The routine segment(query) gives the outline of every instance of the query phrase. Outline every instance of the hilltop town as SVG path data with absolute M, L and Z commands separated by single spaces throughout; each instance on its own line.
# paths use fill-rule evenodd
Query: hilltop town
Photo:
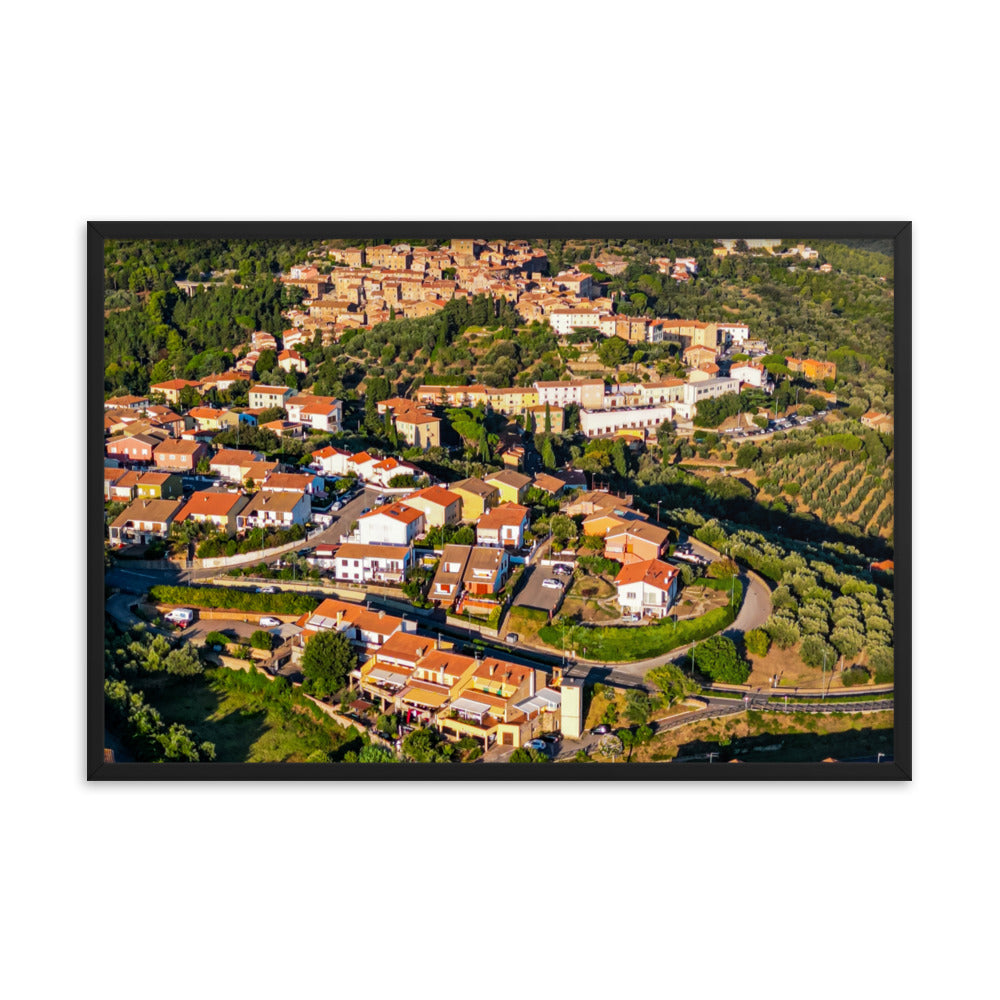
M 892 710 L 892 454 L 891 257 L 838 245 L 733 240 L 647 246 L 456 238 L 436 243 L 332 241 L 246 254 L 200 248 L 183 261 L 171 249 L 109 245 L 103 471 L 109 596 L 109 709 L 125 753 L 156 759 L 226 760 L 190 719 L 169 739 L 152 723 L 140 739 L 127 696 L 135 684 L 153 704 L 164 693 L 142 679 L 163 670 L 180 678 L 209 676 L 234 699 L 258 697 L 248 675 L 321 714 L 315 748 L 292 748 L 279 759 L 508 761 L 673 759 L 683 755 L 672 735 L 724 706 L 723 717 L 789 709 L 810 712 L 822 697 Z M 732 746 L 725 722 L 702 733 Z

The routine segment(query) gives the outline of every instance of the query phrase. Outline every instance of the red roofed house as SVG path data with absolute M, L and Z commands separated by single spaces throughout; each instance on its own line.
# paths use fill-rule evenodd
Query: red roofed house
M 422 470 L 408 463 L 401 462 L 393 457 L 388 457 L 373 466 L 369 477 L 370 481 L 385 487 L 389 486 L 392 479 L 396 477 L 405 475 L 412 476 L 416 479 L 423 475 Z
M 165 441 L 154 449 L 154 457 L 157 468 L 171 470 L 194 471 L 201 460 L 210 456 L 209 448 L 201 442 L 184 440 L 171 439 Z
M 175 406 L 179 401 L 182 390 L 189 387 L 195 388 L 199 388 L 201 383 L 194 381 L 183 379 L 173 379 L 168 381 L 156 384 L 150 386 L 150 392 L 162 394 L 167 401 Z
M 530 520 L 530 508 L 517 504 L 508 502 L 499 505 L 481 516 L 476 523 L 476 532 L 477 544 L 518 549 L 524 544 L 524 535 Z
M 605 536 L 604 557 L 626 565 L 658 559 L 668 547 L 669 537 L 667 530 L 654 524 L 644 521 L 633 521 L 609 530 Z
M 283 404 L 289 421 L 302 423 L 314 429 L 335 433 L 341 431 L 342 415 L 342 402 L 334 397 L 306 395 L 298 395 L 287 398 Z
M 295 350 L 286 349 L 281 351 L 278 357 L 278 367 L 287 372 L 294 370 L 303 373 L 308 373 L 308 365 L 304 358 Z
M 190 519 L 199 522 L 208 523 L 224 531 L 229 535 L 234 535 L 237 529 L 236 516 L 246 506 L 248 499 L 242 494 L 216 490 L 194 492 L 175 519 L 178 524 Z
M 277 491 L 304 492 L 310 496 L 324 491 L 324 478 L 311 473 L 287 473 L 271 472 L 263 481 L 261 489 L 265 491 Z
M 686 365 L 698 366 L 702 364 L 714 363 L 716 359 L 716 351 L 712 348 L 700 345 L 694 345 L 685 349 L 683 353 L 683 360 Z
M 397 502 L 376 509 L 360 517 L 358 523 L 358 540 L 364 544 L 410 545 L 424 530 L 425 523 L 422 511 Z
M 348 471 L 348 461 L 351 457 L 350 452 L 328 446 L 311 453 L 311 466 L 318 469 L 328 476 L 345 476 Z
M 644 562 L 639 562 L 624 566 L 615 579 L 618 594 L 617 601 L 622 609 L 636 614 L 661 617 L 667 614 L 678 593 L 679 569 L 657 558 Z
M 235 449 L 222 449 L 210 460 L 210 468 L 222 478 L 235 482 L 243 482 L 247 475 L 247 470 L 253 463 L 261 461 L 264 455 L 255 451 Z
M 119 458 L 134 463 L 149 463 L 153 461 L 154 449 L 163 442 L 163 438 L 147 434 L 136 434 L 129 436 L 109 439 L 105 446 L 106 455 Z
M 283 386 L 272 386 L 259 384 L 251 386 L 248 392 L 248 405 L 250 409 L 264 409 L 284 406 L 286 401 L 293 395 L 293 389 Z

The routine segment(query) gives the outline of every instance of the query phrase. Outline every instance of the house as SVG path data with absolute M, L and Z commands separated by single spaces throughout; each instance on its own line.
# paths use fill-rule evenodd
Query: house
M 283 386 L 273 386 L 258 384 L 250 387 L 248 395 L 248 405 L 250 409 L 283 408 L 287 400 L 295 394 L 293 389 Z
M 879 432 L 892 434 L 894 431 L 894 421 L 892 415 L 873 410 L 869 410 L 862 416 L 861 421 L 864 426 L 879 431 Z
M 417 624 L 392 615 L 384 611 L 373 611 L 364 606 L 328 598 L 323 600 L 313 612 L 302 615 L 295 623 L 303 630 L 296 638 L 297 651 L 293 655 L 293 659 L 301 655 L 301 651 L 312 636 L 324 631 L 340 631 L 357 647 L 369 655 L 378 651 L 391 636 L 399 631 L 414 632 Z
M 394 414 L 394 424 L 399 435 L 409 446 L 421 448 L 425 450 L 434 447 L 440 447 L 441 441 L 441 419 L 428 412 L 418 408 L 413 408 Z
M 202 394 L 214 388 L 219 391 L 226 391 L 230 389 L 238 382 L 248 382 L 252 381 L 249 375 L 239 371 L 232 370 L 219 374 L 208 376 L 199 383 L 199 389 Z
M 715 362 L 717 355 L 715 348 L 699 345 L 692 345 L 684 350 L 683 355 L 684 364 L 696 367 L 702 364 Z
M 669 534 L 666 529 L 646 521 L 632 521 L 620 526 L 612 528 L 604 535 L 605 542 L 604 557 L 627 565 L 637 562 L 645 562 L 657 559 L 666 552 L 669 544 Z
M 105 410 L 124 409 L 143 411 L 149 406 L 150 402 L 149 398 L 145 396 L 124 395 L 126 396 L 110 397 L 105 400 L 103 405 Z
M 299 439 L 304 437 L 304 428 L 302 424 L 292 422 L 280 419 L 266 422 L 260 426 L 264 429 L 272 431 L 279 437 L 285 436 Z
M 180 500 L 172 500 L 139 498 L 133 501 L 109 526 L 109 540 L 114 545 L 132 543 L 147 544 L 155 538 L 167 538 L 170 527 L 183 504 Z
M 415 388 L 414 397 L 417 403 L 453 407 L 474 406 L 480 403 L 486 403 L 488 399 L 487 388 L 481 384 L 459 386 L 432 384 L 426 384 Z
M 491 507 L 496 506 L 499 502 L 499 491 L 497 487 L 489 485 L 479 478 L 473 477 L 449 484 L 448 489 L 462 497 L 462 521 L 475 521 Z
M 526 409 L 539 405 L 538 391 L 533 387 L 492 388 L 487 386 L 487 397 L 489 408 L 496 412 L 511 416 L 523 413 Z
M 146 416 L 151 428 L 163 430 L 171 437 L 180 437 L 186 426 L 185 418 L 165 406 L 151 405 L 146 409 Z
M 678 593 L 679 569 L 657 558 L 642 562 L 635 562 L 623 567 L 614 580 L 618 593 L 617 602 L 624 611 L 651 617 L 661 617 L 667 614 Z
M 369 481 L 384 487 L 389 487 L 393 480 L 401 476 L 409 476 L 416 480 L 424 475 L 422 470 L 408 463 L 400 461 L 391 456 L 375 463 L 370 470 Z
M 508 575 L 510 565 L 508 549 L 504 548 L 481 547 L 477 545 L 471 549 L 462 576 L 463 589 L 470 595 L 494 595 L 500 591 Z
M 470 545 L 446 544 L 443 548 L 437 569 L 428 592 L 428 599 L 449 608 L 461 594 L 464 574 L 472 549 Z
M 183 490 L 181 477 L 175 473 L 159 472 L 151 472 L 137 473 L 135 493 L 138 497 L 152 499 L 177 499 L 182 497 Z
M 552 496 L 557 496 L 566 488 L 566 484 L 560 479 L 552 475 L 544 473 L 538 473 L 532 482 L 532 487 L 540 490 Z
M 243 471 L 244 476 L 243 483 L 245 486 L 263 483 L 269 476 L 278 471 L 279 465 L 278 461 L 256 461 L 244 466 Z
M 809 381 L 816 381 L 836 378 L 836 363 L 823 361 L 808 358 L 804 359 L 799 359 L 792 357 L 786 357 L 786 364 L 791 372 L 804 374 Z
M 544 432 L 547 424 L 550 428 L 550 433 L 561 434 L 565 428 L 565 411 L 562 407 L 554 406 L 550 404 L 539 404 L 528 407 L 526 411 L 530 416 L 536 432 Z
M 151 385 L 150 386 L 150 392 L 162 395 L 166 401 L 172 405 L 178 405 L 180 401 L 180 396 L 184 389 L 189 388 L 200 389 L 201 382 L 182 379 L 174 379 Z
M 255 451 L 235 449 L 221 449 L 210 461 L 210 469 L 225 480 L 242 483 L 247 477 L 247 470 L 253 463 L 261 461 L 264 455 Z
M 604 490 L 591 490 L 571 498 L 569 502 L 562 508 L 562 512 L 570 516 L 574 516 L 579 514 L 590 515 L 596 512 L 613 510 L 621 508 L 631 508 L 633 501 L 632 495 L 616 495 Z
M 323 477 L 309 473 L 290 473 L 270 472 L 261 482 L 261 490 L 266 491 L 304 492 L 309 497 L 325 492 L 325 481 Z
M 347 474 L 353 472 L 359 479 L 366 482 L 370 480 L 372 476 L 372 470 L 381 460 L 363 451 L 350 456 L 347 462 Z
M 477 545 L 502 546 L 507 548 L 520 549 L 524 543 L 524 535 L 530 521 L 530 509 L 521 505 L 507 502 L 503 503 L 484 514 L 476 521 Z
M 196 406 L 188 410 L 187 417 L 194 421 L 194 427 L 199 430 L 219 430 L 224 429 L 223 419 L 230 411 L 210 406 Z
M 619 408 L 608 410 L 580 410 L 580 431 L 586 437 L 591 438 L 612 435 L 624 435 L 643 439 L 648 431 L 653 431 L 661 425 L 673 419 L 675 411 L 673 405 L 661 404 L 656 406 Z
M 765 387 L 768 381 L 768 374 L 763 365 L 748 361 L 744 361 L 730 366 L 729 377 L 756 387 Z
M 302 356 L 297 351 L 289 349 L 285 349 L 280 352 L 277 359 L 278 367 L 286 372 L 295 371 L 302 373 L 308 373 L 308 364 Z
M 140 433 L 116 438 L 112 438 L 107 441 L 105 448 L 106 455 L 132 463 L 152 463 L 154 449 L 164 441 L 164 437 L 146 433 Z
M 401 689 L 396 697 L 395 708 L 404 714 L 407 724 L 429 725 L 449 701 L 455 691 L 460 690 L 471 677 L 478 663 L 474 658 L 443 649 L 433 649 L 424 655 L 417 663 L 406 686 Z
M 312 452 L 310 465 L 327 475 L 341 477 L 346 476 L 348 469 L 348 462 L 352 456 L 348 451 L 328 446 Z
M 423 512 L 427 528 L 457 523 L 461 520 L 463 500 L 459 494 L 439 486 L 431 486 L 404 496 L 400 502 Z
M 288 420 L 302 424 L 313 429 L 336 433 L 341 430 L 342 420 L 342 401 L 334 397 L 304 394 L 289 396 L 283 404 Z
M 424 515 L 421 510 L 396 502 L 373 510 L 359 518 L 357 533 L 359 542 L 366 544 L 410 545 L 425 529 Z
M 209 458 L 210 450 L 206 445 L 197 441 L 171 439 L 163 442 L 155 448 L 153 453 L 156 466 L 160 469 L 188 471 L 194 471 L 202 460 Z
M 547 403 L 554 408 L 562 408 L 573 403 L 584 408 L 601 408 L 606 387 L 603 379 L 577 379 L 579 380 L 535 381 L 534 386 L 538 393 L 538 405 L 543 406 Z
M 106 501 L 120 502 L 133 500 L 137 494 L 137 486 L 141 473 L 137 471 L 130 471 L 120 468 L 104 468 L 104 496 Z
M 267 492 L 262 490 L 252 496 L 249 501 L 238 513 L 236 519 L 236 526 L 238 533 L 257 528 L 277 528 L 286 529 L 296 525 L 305 526 L 311 514 L 311 503 L 309 498 L 304 492 L 278 491 Z
M 346 543 L 341 545 L 333 557 L 334 576 L 338 580 L 361 582 L 372 581 L 398 583 L 405 581 L 413 560 L 413 546 L 405 546 L 373 544 Z
M 386 641 L 361 667 L 360 689 L 367 696 L 373 698 L 382 709 L 393 706 L 397 695 L 408 683 L 420 659 L 435 649 L 442 648 L 437 640 L 413 633 L 398 631 L 389 637 Z
M 174 519 L 178 524 L 190 519 L 196 522 L 209 524 L 229 535 L 235 535 L 237 528 L 236 518 L 249 501 L 243 494 L 212 489 L 214 490 L 195 491 Z
M 500 502 L 520 503 L 524 500 L 532 481 L 530 477 L 511 470 L 504 470 L 485 477 L 484 482 L 497 488 L 499 492 Z

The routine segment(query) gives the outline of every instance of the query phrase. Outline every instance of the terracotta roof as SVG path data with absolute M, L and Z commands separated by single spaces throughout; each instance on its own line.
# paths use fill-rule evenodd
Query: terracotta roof
M 399 501 L 375 509 L 366 514 L 361 515 L 359 520 L 381 515 L 400 523 L 410 524 L 423 516 L 423 512 L 414 508 L 408 507 Z
M 287 393 L 291 391 L 288 387 L 282 386 L 274 386 L 259 384 L 250 387 L 249 392 L 254 393 L 270 395 L 279 395 L 283 396 Z
M 481 516 L 476 523 L 477 528 L 494 529 L 504 526 L 516 526 L 522 524 L 530 513 L 529 508 L 515 503 L 508 502 L 500 505 Z
M 482 480 L 475 477 L 471 477 L 448 485 L 449 489 L 455 491 L 462 491 L 483 497 L 485 497 L 497 492 L 496 487 L 490 486 Z
M 533 485 L 538 488 L 550 493 L 555 493 L 564 488 L 566 484 L 561 480 L 547 474 L 541 473 L 536 475 L 533 481 Z
M 240 494 L 221 491 L 196 491 L 190 498 L 176 518 L 178 522 L 185 520 L 190 516 L 198 515 L 207 516 L 226 516 L 242 508 L 246 502 L 246 498 Z
M 516 472 L 511 470 L 504 470 L 485 477 L 484 481 L 489 484 L 492 483 L 499 483 L 506 486 L 512 486 L 519 490 L 527 486 L 531 483 L 531 477 Z
M 335 558 L 362 558 L 371 557 L 387 559 L 391 558 L 403 561 L 410 550 L 409 546 L 373 543 L 369 544 L 361 543 L 345 543 L 340 545 L 335 554 Z
M 155 455 L 166 454 L 180 454 L 193 455 L 200 449 L 205 449 L 204 445 L 198 441 L 178 439 L 170 439 L 163 442 L 153 450 Z
M 659 559 L 654 559 L 624 566 L 614 580 L 616 586 L 625 585 L 639 581 L 662 590 L 668 590 L 673 580 L 679 576 L 679 569 Z
M 235 465 L 245 465 L 259 460 L 258 453 L 249 450 L 233 449 L 222 449 L 210 460 L 210 466 Z
M 114 521 L 112 527 L 123 527 L 127 522 L 138 520 L 165 523 L 177 513 L 181 506 L 182 501 L 178 500 L 141 498 L 132 502 Z
M 199 385 L 199 382 L 182 379 L 175 379 L 155 384 L 150 386 L 150 391 L 165 390 L 180 390 L 186 387 Z
M 429 502 L 442 507 L 448 507 L 455 503 L 461 503 L 461 496 L 440 486 L 431 486 L 409 494 L 400 501 L 405 504 L 416 498 L 425 499 Z

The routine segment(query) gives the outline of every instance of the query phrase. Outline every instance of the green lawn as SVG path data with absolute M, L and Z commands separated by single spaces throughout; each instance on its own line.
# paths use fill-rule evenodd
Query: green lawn
M 337 760 L 351 742 L 350 734 L 327 717 L 318 718 L 288 697 L 280 699 L 266 697 L 263 691 L 234 689 L 236 679 L 226 667 L 194 677 L 151 676 L 134 685 L 142 689 L 148 702 L 158 710 L 166 723 L 179 722 L 189 727 L 199 741 L 208 740 L 216 745 L 216 761 L 233 762 L 302 762 L 318 750 Z

